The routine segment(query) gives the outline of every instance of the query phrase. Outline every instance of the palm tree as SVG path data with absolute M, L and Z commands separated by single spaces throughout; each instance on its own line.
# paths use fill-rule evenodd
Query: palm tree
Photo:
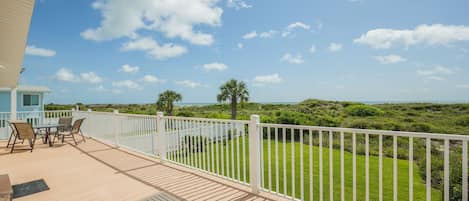
M 174 106 L 174 102 L 181 101 L 182 99 L 182 95 L 174 91 L 170 90 L 167 90 L 160 94 L 159 93 L 159 97 L 156 103 L 158 109 L 164 111 L 170 116 L 172 115 Z
M 248 101 L 249 97 L 249 92 L 248 92 L 246 84 L 244 82 L 235 80 L 236 79 L 231 79 L 220 87 L 220 94 L 217 95 L 217 101 L 220 102 L 230 101 L 231 105 L 231 119 L 235 120 L 236 119 L 237 107 L 238 102 L 242 104 L 243 103 Z

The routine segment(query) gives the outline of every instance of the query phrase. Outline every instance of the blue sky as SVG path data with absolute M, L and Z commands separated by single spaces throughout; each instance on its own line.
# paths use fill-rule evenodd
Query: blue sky
M 74 1 L 38 0 L 35 6 L 30 29 L 24 62 L 25 72 L 21 75 L 20 85 L 46 85 L 53 90 L 47 97 L 47 102 L 62 103 L 149 103 L 155 101 L 158 93 L 168 89 L 180 92 L 183 96 L 183 102 L 215 102 L 219 86 L 230 78 L 246 81 L 253 102 L 295 102 L 309 98 L 360 101 L 469 101 L 469 1 L 382 1 L 360 0 L 306 1 L 200 0 L 183 1 L 144 0 L 132 2 L 121 0 Z

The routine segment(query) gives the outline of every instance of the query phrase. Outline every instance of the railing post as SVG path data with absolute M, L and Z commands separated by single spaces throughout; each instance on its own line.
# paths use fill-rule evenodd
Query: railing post
M 259 115 L 251 115 L 250 119 L 249 128 L 249 146 L 250 152 L 249 150 L 250 170 L 250 182 L 251 188 L 253 193 L 259 193 L 260 188 L 261 188 L 260 184 L 261 178 L 260 164 L 261 160 L 260 156 L 261 140 L 260 123 L 260 119 Z
M 120 142 L 119 144 L 119 130 L 123 130 L 122 129 L 118 129 L 122 126 L 121 122 L 119 122 L 119 116 L 116 114 L 119 114 L 119 110 L 113 110 L 114 123 L 114 125 L 117 125 L 115 126 L 114 127 L 114 132 L 115 142 L 116 146 L 119 146 Z
M 157 141 L 158 145 L 157 150 L 158 148 L 158 154 L 162 162 L 166 160 L 166 154 L 165 127 L 163 116 L 163 112 L 158 112 L 157 115 Z

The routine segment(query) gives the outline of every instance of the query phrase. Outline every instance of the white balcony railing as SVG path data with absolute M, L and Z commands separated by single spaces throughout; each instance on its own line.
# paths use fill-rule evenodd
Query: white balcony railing
M 82 130 L 88 136 L 152 156 L 158 157 L 162 160 L 195 169 L 249 186 L 256 192 L 260 190 L 281 195 L 291 199 L 306 200 L 444 200 L 459 200 L 468 201 L 468 146 L 469 136 L 459 135 L 389 131 L 342 128 L 259 123 L 259 117 L 254 115 L 250 121 L 176 117 L 141 115 L 96 112 L 72 111 L 73 118 L 86 118 Z M 56 121 L 58 116 L 71 114 L 63 111 L 42 114 L 42 121 Z M 6 114 L 0 114 L 0 118 L 8 118 Z
M 57 122 L 60 117 L 72 117 L 72 111 L 68 110 L 58 110 L 56 111 L 23 111 L 17 112 L 16 119 L 26 121 L 31 124 L 34 125 L 50 123 Z M 8 138 L 11 132 L 8 122 L 11 118 L 11 114 L 8 112 L 0 112 L 0 139 L 4 139 Z

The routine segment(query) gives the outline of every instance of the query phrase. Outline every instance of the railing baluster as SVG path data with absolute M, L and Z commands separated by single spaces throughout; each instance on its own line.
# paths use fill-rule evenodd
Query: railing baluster
M 397 136 L 394 135 L 393 138 L 393 200 L 396 201 L 398 200 L 398 188 L 397 190 L 398 184 L 398 179 L 397 158 Z
M 383 166 L 383 136 L 381 133 L 379 136 L 379 168 L 378 166 L 379 174 L 379 201 L 383 201 Z
M 178 125 L 178 121 L 175 121 L 177 120 L 171 118 L 170 120 L 171 124 L 169 129 L 176 137 L 176 144 L 177 150 L 176 159 L 177 163 L 178 163 L 182 164 L 181 153 L 181 144 L 179 132 Z
M 334 200 L 333 197 L 334 182 L 333 179 L 333 168 L 334 170 L 333 161 L 333 132 L 331 131 L 329 131 L 329 167 L 329 200 L 332 201 Z
M 449 201 L 449 170 L 449 151 L 450 153 L 449 146 L 449 140 L 447 139 L 445 139 L 444 144 L 444 201 Z
M 189 164 L 192 168 L 195 164 L 195 157 L 193 152 L 194 144 L 194 139 L 191 132 L 192 122 L 194 120 L 188 120 L 187 122 L 185 132 L 186 130 L 186 135 L 189 140 L 189 156 L 190 162 Z
M 352 195 L 353 201 L 355 201 L 357 200 L 356 183 L 356 133 L 354 133 L 356 132 L 352 133 L 352 153 L 353 151 L 352 160 L 352 170 L 353 174 L 352 178 L 353 188 L 353 197 Z
M 426 141 L 426 199 L 427 201 L 431 201 L 431 138 L 427 138 Z
M 267 167 L 268 175 L 268 190 L 271 191 L 272 191 L 272 187 L 271 170 L 271 138 L 270 133 L 271 135 L 271 129 L 270 127 L 266 127 L 267 131 L 267 152 L 268 168 Z
M 323 201 L 323 141 L 322 130 L 320 130 L 319 133 L 319 200 L 322 201 Z
M 283 176 L 284 186 L 283 184 L 284 189 L 283 194 L 286 195 L 287 195 L 287 182 L 286 165 L 286 128 L 282 128 L 283 138 Z
M 367 132 L 365 135 L 365 200 L 368 201 L 369 201 L 370 197 L 369 192 L 370 183 L 369 170 L 369 135 Z
M 341 189 L 341 201 L 344 201 L 345 199 L 345 181 L 344 164 L 344 132 L 341 132 L 340 135 L 340 165 Z
M 195 151 L 194 157 L 195 155 L 195 167 L 197 168 L 201 168 L 201 161 L 200 156 L 201 158 L 200 149 L 200 140 L 197 130 L 198 132 L 198 125 L 200 125 L 200 123 L 198 120 L 194 120 L 191 129 L 192 134 L 193 132 L 195 146 L 194 145 L 195 150 L 194 153 Z
M 226 158 L 226 175 L 228 178 L 232 178 L 230 176 L 230 159 L 229 138 L 228 123 L 225 122 L 224 125 L 224 132 L 225 138 Z
M 216 154 L 215 160 L 216 158 L 216 164 L 217 174 L 220 174 L 220 157 L 219 142 L 218 144 L 219 138 L 219 123 L 215 123 L 214 127 L 215 133 L 215 148 L 216 146 L 215 150 Z
M 245 126 L 243 123 L 242 130 L 242 137 L 243 135 L 242 140 L 243 158 L 243 179 L 245 183 L 248 183 L 247 178 L 246 172 L 247 166 L 247 160 L 245 152 L 246 148 L 246 147 L 245 143 L 246 144 L 245 140 L 246 136 L 245 131 Z
M 201 121 L 199 127 L 200 131 L 199 134 L 201 142 L 201 146 L 200 148 L 202 157 L 202 169 L 208 171 L 209 171 L 207 168 L 207 159 L 206 154 L 207 144 L 208 146 L 207 138 L 206 136 L 203 136 L 203 131 L 204 133 L 204 135 L 206 135 L 204 131 L 205 130 L 201 130 L 206 128 L 206 124 L 205 121 Z
M 185 143 L 186 157 L 186 162 L 185 164 L 189 166 L 191 164 L 191 160 L 190 145 L 190 137 L 189 137 L 187 132 L 188 124 L 188 120 L 183 120 L 183 126 L 182 131 Z
M 295 129 L 291 128 L 293 129 L 290 129 L 291 135 L 291 154 L 292 162 L 291 166 L 292 168 L 291 173 L 292 179 L 291 177 L 292 185 L 292 198 L 295 198 L 296 193 L 295 192 L 295 159 L 295 148 L 294 137 Z
M 276 174 L 275 172 L 276 178 L 276 192 L 279 193 L 279 167 L 278 144 L 278 129 L 279 128 L 275 127 L 275 158 L 276 169 L 275 167 Z
M 213 122 L 208 122 L 209 132 L 210 151 L 210 170 L 213 174 L 216 171 L 214 165 L 215 165 L 214 161 L 214 131 Z
M 265 188 L 265 175 L 264 168 L 265 164 L 264 155 L 264 129 L 265 127 L 260 126 L 261 128 L 260 135 L 260 156 L 261 160 L 260 167 L 261 174 L 260 175 L 261 183 L 261 187 Z
M 237 152 L 237 179 L 239 182 L 241 177 L 240 172 L 240 162 L 241 158 L 240 151 L 240 144 L 241 130 L 238 128 L 240 128 L 239 123 L 236 128 L 237 137 L 236 135 L 237 141 L 236 139 L 237 143 L 237 150 L 236 148 Z
M 312 144 L 313 138 L 313 131 L 311 130 L 309 130 L 309 178 L 310 176 L 309 180 L 310 188 L 309 187 L 310 195 L 310 201 L 313 201 L 314 194 L 313 189 L 313 183 L 314 185 L 313 176 L 313 142 Z
M 223 127 L 222 123 L 219 123 L 220 142 L 221 162 L 221 167 L 222 175 L 225 176 L 226 176 L 225 173 L 225 164 L 224 159 L 225 161 L 225 155 L 224 151 L 225 149 L 223 147 L 223 140 L 224 142 L 223 135 L 224 131 L 222 129 Z
M 413 201 L 413 159 L 414 161 L 413 152 L 413 137 L 409 137 L 409 177 L 409 201 Z
M 300 192 L 301 200 L 305 200 L 304 193 L 304 171 L 303 154 L 303 134 L 304 130 L 302 129 L 300 129 L 300 163 Z
M 468 142 L 467 140 L 463 140 L 462 153 L 462 200 L 464 201 L 468 201 Z
M 230 145 L 231 149 L 231 169 L 232 177 L 230 178 L 235 179 L 235 171 L 234 167 L 235 169 L 234 154 L 234 130 L 233 123 L 230 123 L 230 127 L 231 127 L 230 131 L 231 135 Z

